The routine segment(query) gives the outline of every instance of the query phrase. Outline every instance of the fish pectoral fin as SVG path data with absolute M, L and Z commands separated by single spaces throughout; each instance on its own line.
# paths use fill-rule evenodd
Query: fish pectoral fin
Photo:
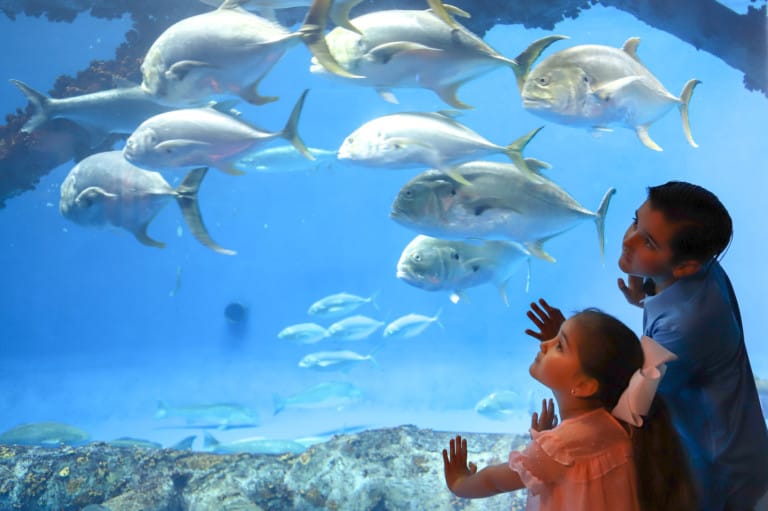
M 499 197 L 487 196 L 483 196 L 466 202 L 467 207 L 474 212 L 475 216 L 479 216 L 488 210 L 495 209 L 510 210 L 520 214 L 520 211 L 512 207 Z
M 445 171 L 448 176 L 455 181 L 459 183 L 463 184 L 467 186 L 475 186 L 464 177 L 456 167 L 451 167 Z
M 618 94 L 637 83 L 638 82 L 643 80 L 643 76 L 633 75 L 608 82 L 601 85 L 593 90 L 592 94 L 598 98 L 602 102 L 608 102 Z
M 147 222 L 142 225 L 136 230 L 132 231 L 137 240 L 144 245 L 147 246 L 159 248 L 165 248 L 165 243 L 152 239 L 146 232 L 149 222 Z
M 540 240 L 525 242 L 524 245 L 529 252 L 534 256 L 538 258 L 552 263 L 556 262 L 556 259 L 546 252 L 543 247 L 543 242 L 550 238 L 546 238 Z
M 640 125 L 635 128 L 636 133 L 641 142 L 647 147 L 652 150 L 660 152 L 664 150 L 657 144 L 653 141 L 648 133 L 648 125 Z
M 210 147 L 210 144 L 205 142 L 195 140 L 183 139 L 174 139 L 161 142 L 156 145 L 155 149 L 169 153 L 196 148 L 206 148 Z
M 192 71 L 196 69 L 202 69 L 207 68 L 214 69 L 218 67 L 207 62 L 188 60 L 180 61 L 173 64 L 169 67 L 165 73 L 167 78 L 169 79 L 181 81 Z
M 367 54 L 367 58 L 372 61 L 381 64 L 388 64 L 394 57 L 411 54 L 442 54 L 445 50 L 434 48 L 420 44 L 408 41 L 396 41 L 379 45 L 371 49 Z
M 529 157 L 523 159 L 527 167 L 530 171 L 535 173 L 540 174 L 542 170 L 548 170 L 552 168 L 552 165 L 536 158 Z
M 104 200 L 117 198 L 118 195 L 108 192 L 102 188 L 94 186 L 86 188 L 79 193 L 75 199 L 75 202 L 78 207 L 85 208 L 89 207 L 96 203 L 103 202 Z
M 376 90 L 380 97 L 386 101 L 393 104 L 400 104 L 393 92 L 389 89 L 377 88 Z

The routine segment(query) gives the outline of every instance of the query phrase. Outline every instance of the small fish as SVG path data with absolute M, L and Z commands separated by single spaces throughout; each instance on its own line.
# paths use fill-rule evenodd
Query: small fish
M 685 137 L 691 146 L 698 147 L 691 134 L 688 109 L 693 90 L 701 82 L 693 78 L 685 84 L 679 97 L 672 95 L 637 57 L 637 49 L 640 39 L 636 37 L 628 39 L 621 48 L 598 45 L 579 45 L 554 53 L 531 70 L 534 63 L 545 47 L 564 36 L 550 36 L 535 42 L 515 59 L 519 63 L 518 80 L 524 107 L 532 113 L 561 124 L 590 127 L 595 130 L 606 131 L 613 124 L 633 129 L 642 143 L 656 152 L 662 150 L 649 136 L 647 128 L 675 105 L 680 109 Z
M 365 361 L 369 361 L 376 367 L 377 363 L 372 355 L 362 355 L 353 351 L 345 350 L 338 350 L 336 351 L 328 351 L 311 353 L 303 357 L 298 363 L 298 367 L 319 370 L 347 370 L 353 366 Z
M 494 392 L 482 398 L 475 406 L 475 411 L 479 414 L 495 420 L 504 420 L 509 418 L 524 411 L 525 407 L 521 405 L 522 401 L 520 395 L 514 391 L 502 390 L 503 391 Z
M 313 410 L 318 409 L 340 409 L 360 401 L 364 395 L 363 391 L 358 387 L 350 383 L 342 382 L 323 382 L 292 395 L 284 398 L 277 395 L 273 395 L 274 405 L 274 416 L 287 409 Z
M 187 425 L 199 427 L 211 427 L 221 429 L 256 426 L 259 424 L 259 417 L 257 412 L 239 404 L 229 403 L 198 404 L 186 406 L 172 407 L 163 401 L 159 401 L 155 417 L 159 419 L 176 417 L 185 419 Z
M 139 86 L 124 87 L 60 99 L 48 97 L 20 80 L 9 80 L 20 89 L 29 100 L 32 107 L 32 114 L 22 128 L 22 132 L 31 132 L 51 119 L 61 118 L 70 120 L 85 128 L 90 135 L 90 147 L 98 146 L 110 133 L 121 134 L 130 134 L 146 119 L 155 115 L 169 111 L 173 108 L 159 103 Z
M 204 432 L 203 447 L 203 451 L 221 454 L 243 453 L 258 454 L 282 454 L 287 453 L 298 454 L 306 450 L 307 447 L 303 444 L 292 440 L 277 439 L 262 437 L 251 437 L 238 439 L 234 441 L 224 443 L 220 442 L 212 435 L 208 431 Z
M 159 173 L 145 170 L 135 166 L 125 160 L 119 150 L 92 154 L 75 165 L 61 184 L 59 209 L 62 216 L 80 225 L 88 227 L 100 227 L 110 225 L 130 231 L 139 242 L 147 246 L 162 248 L 165 244 L 149 237 L 146 229 L 159 211 L 170 201 L 176 200 L 194 237 L 208 248 L 222 254 L 233 255 L 234 251 L 221 247 L 210 237 L 200 213 L 197 197 L 200 185 L 207 172 L 206 168 L 194 169 L 187 174 L 178 187 L 172 188 Z M 181 274 L 177 272 L 177 280 Z
M 383 337 L 392 337 L 411 338 L 420 334 L 435 322 L 442 328 L 442 324 L 438 320 L 442 310 L 432 317 L 413 313 L 405 315 L 393 321 L 387 325 L 383 333 Z
M 382 327 L 386 323 L 361 315 L 356 315 L 341 320 L 331 325 L 328 329 L 329 336 L 338 340 L 352 341 L 365 339 Z
M 161 449 L 163 444 L 147 440 L 129 437 L 122 437 L 108 442 L 109 445 L 117 447 L 139 448 L 146 449 Z
M 283 129 L 277 132 L 266 132 L 231 115 L 210 107 L 180 109 L 154 116 L 146 120 L 129 136 L 123 149 L 125 159 L 137 166 L 152 170 L 172 170 L 203 166 L 217 168 L 230 174 L 243 174 L 234 165 L 242 155 L 276 138 L 284 138 L 309 159 L 314 159 L 297 133 L 298 122 L 308 90 L 305 90 L 296 103 Z
M 39 422 L 23 424 L 10 429 L 0 434 L 0 444 L 56 446 L 61 445 L 76 445 L 85 443 L 90 439 L 90 435 L 82 429 L 67 424 L 55 422 Z
M 284 340 L 295 342 L 301 344 L 314 344 L 328 337 L 329 335 L 327 329 L 315 323 L 299 323 L 285 328 L 278 333 L 278 338 Z
M 339 317 L 350 313 L 366 303 L 371 303 L 376 309 L 378 307 L 375 302 L 375 294 L 367 298 L 343 292 L 324 297 L 311 305 L 308 310 L 309 315 L 328 318 Z
M 262 149 L 248 153 L 237 160 L 234 167 L 248 171 L 253 171 L 261 173 L 283 173 L 312 172 L 331 169 L 339 163 L 335 151 L 311 147 L 307 149 L 315 159 L 310 160 L 292 145 L 283 145 Z
M 422 235 L 418 235 L 405 247 L 397 264 L 397 278 L 415 287 L 429 291 L 450 291 L 460 298 L 466 289 L 492 282 L 499 290 L 505 303 L 508 303 L 505 289 L 509 280 L 518 270 L 522 263 L 530 260 L 530 253 L 518 242 L 500 240 L 474 241 L 446 240 Z
M 229 324 L 238 324 L 247 322 L 249 317 L 249 310 L 247 306 L 238 302 L 231 302 L 225 307 L 224 316 Z

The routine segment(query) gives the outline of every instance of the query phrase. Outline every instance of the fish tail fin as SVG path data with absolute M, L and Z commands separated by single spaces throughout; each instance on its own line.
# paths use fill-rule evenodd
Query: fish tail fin
M 205 431 L 203 441 L 203 447 L 210 449 L 214 448 L 221 443 L 209 432 Z
M 515 64 L 512 67 L 516 77 L 519 90 L 522 92 L 524 84 L 535 62 L 544 50 L 553 43 L 559 40 L 568 39 L 568 36 L 556 35 L 552 35 L 536 40 L 514 59 Z
M 362 78 L 362 76 L 352 74 L 339 64 L 332 54 L 325 38 L 326 19 L 333 3 L 332 0 L 313 0 L 313 1 L 301 27 L 298 32 L 302 40 L 319 63 L 327 70 L 332 73 L 347 78 Z
M 276 394 L 273 394 L 273 416 L 278 414 L 285 409 L 286 405 L 286 399 Z
M 596 212 L 595 221 L 599 242 L 601 258 L 604 266 L 604 225 L 607 212 L 611 199 L 616 192 L 615 188 L 611 187 L 606 191 Z
M 380 290 L 376 290 L 369 298 L 369 300 L 371 304 L 376 310 L 380 310 L 380 307 L 376 300 L 376 299 L 380 293 Z
M 199 187 L 208 170 L 207 166 L 191 170 L 184 178 L 180 184 L 176 189 L 176 199 L 185 220 L 191 232 L 196 239 L 205 246 L 216 252 L 227 255 L 233 255 L 237 252 L 222 247 L 215 242 L 209 234 L 203 220 L 199 209 L 198 198 Z
M 679 110 L 681 115 L 684 133 L 689 144 L 693 147 L 698 147 L 692 136 L 689 121 L 689 105 L 694 89 L 702 81 L 695 79 L 690 79 L 684 86 L 680 96 Z
M 28 99 L 32 107 L 33 112 L 20 131 L 27 133 L 31 132 L 44 123 L 49 120 L 50 110 L 51 98 L 27 85 L 23 82 L 13 79 L 9 79 L 11 83 L 17 86 Z
M 172 445 L 170 449 L 179 450 L 191 450 L 193 446 L 194 440 L 196 439 L 196 435 L 192 435 L 187 437 Z
M 517 167 L 523 170 L 527 170 L 528 172 L 535 173 L 534 171 L 529 168 L 528 164 L 521 154 L 528 144 L 543 127 L 542 125 L 519 138 L 504 148 L 504 152 Z M 538 166 L 537 168 L 534 170 L 538 170 Z
M 311 160 L 315 160 L 314 155 L 310 152 L 298 133 L 298 123 L 303 107 L 305 99 L 310 89 L 306 89 L 299 98 L 294 106 L 289 118 L 279 135 L 287 140 L 302 154 L 307 158 Z

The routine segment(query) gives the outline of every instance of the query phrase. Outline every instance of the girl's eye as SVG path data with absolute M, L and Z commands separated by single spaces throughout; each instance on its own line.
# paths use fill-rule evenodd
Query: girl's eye
M 559 351 L 563 351 L 562 343 L 559 339 L 556 345 L 556 349 Z
M 637 216 L 633 216 L 632 219 L 632 225 L 635 227 L 637 227 L 638 221 Z

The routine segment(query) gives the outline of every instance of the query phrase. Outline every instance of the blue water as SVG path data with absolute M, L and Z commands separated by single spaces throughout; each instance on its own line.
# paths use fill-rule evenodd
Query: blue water
M 173 203 L 163 210 L 149 228 L 150 235 L 168 244 L 163 251 L 142 246 L 127 232 L 89 230 L 64 220 L 58 213 L 59 185 L 74 164 L 66 164 L 46 176 L 35 190 L 8 201 L 0 216 L 0 432 L 21 423 L 51 420 L 72 423 L 101 441 L 129 435 L 171 444 L 196 431 L 154 418 L 158 399 L 177 405 L 234 401 L 260 411 L 260 427 L 220 432 L 223 439 L 257 435 L 299 438 L 335 428 L 408 424 L 454 431 L 525 432 L 532 404 L 548 394 L 527 375 L 538 345 L 525 335 L 527 303 L 542 296 L 567 312 L 594 305 L 616 315 L 640 332 L 642 311 L 627 304 L 616 287 L 621 236 L 645 196 L 645 187 L 674 179 L 693 181 L 714 191 L 729 209 L 735 224 L 734 240 L 723 261 L 740 299 L 749 353 L 756 376 L 768 378 L 768 353 L 761 324 L 768 309 L 764 197 L 768 182 L 765 148 L 766 96 L 743 89 L 742 74 L 716 58 L 614 9 L 594 7 L 577 18 L 559 24 L 554 32 L 571 36 L 548 50 L 545 55 L 571 45 L 592 43 L 619 46 L 629 37 L 641 36 L 640 58 L 675 95 L 689 78 L 701 79 L 691 103 L 691 126 L 698 150 L 685 143 L 678 114 L 673 110 L 649 129 L 665 152 L 655 153 L 642 146 L 632 131 L 621 129 L 597 137 L 583 130 L 547 124 L 525 153 L 553 164 L 547 174 L 589 209 L 595 209 L 607 188 L 618 188 L 607 217 L 605 259 L 601 259 L 594 227 L 589 221 L 547 243 L 557 263 L 532 261 L 529 292 L 524 269 L 508 285 L 509 307 L 491 285 L 468 290 L 469 300 L 451 304 L 447 294 L 422 291 L 395 279 L 395 263 L 414 233 L 388 219 L 390 205 L 400 187 L 417 172 L 336 167 L 315 172 L 256 174 L 234 177 L 211 171 L 200 192 L 201 210 L 214 240 L 239 252 L 232 258 L 210 252 L 191 237 Z M 281 96 L 280 102 L 257 108 L 243 107 L 246 118 L 272 131 L 281 127 L 301 90 L 311 88 L 299 129 L 309 146 L 335 150 L 352 130 L 373 117 L 399 111 L 445 109 L 445 105 L 429 91 L 396 91 L 401 105 L 387 104 L 372 91 L 325 80 L 308 73 L 309 52 L 302 47 L 292 49 L 263 82 L 261 93 Z M 367 296 L 377 293 L 378 309 L 368 305 L 357 311 L 387 322 L 410 312 L 432 315 L 442 308 L 441 323 L 414 339 L 386 340 L 378 336 L 348 346 L 362 354 L 374 352 L 379 368 L 366 364 L 344 373 L 317 373 L 296 367 L 301 356 L 327 346 L 298 346 L 278 340 L 275 334 L 288 325 L 311 320 L 305 311 L 318 298 L 341 291 Z M 102 21 L 80 16 L 74 24 L 56 24 L 37 19 L 0 20 L 0 38 L 22 51 L 4 54 L 0 74 L 48 91 L 59 74 L 73 75 L 94 59 L 110 59 L 130 20 Z M 492 141 L 505 144 L 545 123 L 522 109 L 512 71 L 497 70 L 462 87 L 458 97 L 476 107 L 460 120 Z M 352 382 L 367 393 L 363 403 L 340 410 L 272 412 L 273 394 L 287 396 L 329 379 Z M 505 56 L 514 57 L 532 41 L 552 32 L 500 25 L 489 32 L 485 40 Z M 474 404 L 491 391 L 511 389 L 520 395 L 519 412 L 507 421 L 493 421 L 474 412 Z M 243 332 L 232 332 L 223 313 L 232 300 L 246 304 L 251 315 Z M 13 85 L 0 80 L 0 111 L 11 112 L 27 102 Z

